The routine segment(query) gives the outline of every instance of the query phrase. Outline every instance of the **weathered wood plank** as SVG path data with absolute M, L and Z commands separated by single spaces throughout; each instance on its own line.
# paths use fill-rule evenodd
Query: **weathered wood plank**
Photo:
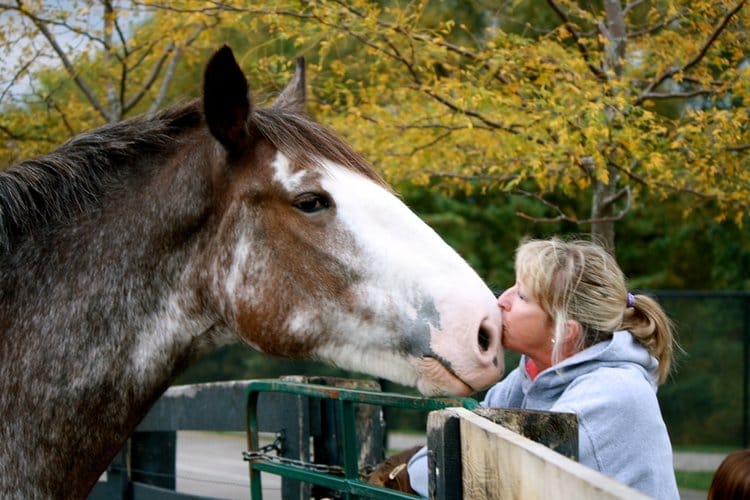
M 245 391 L 249 381 L 237 380 L 239 381 L 218 382 L 170 387 L 156 403 L 138 426 L 137 431 L 213 430 L 220 431 L 245 431 Z
M 649 497 L 600 473 L 571 460 L 544 446 L 462 408 L 450 409 L 461 418 L 460 424 L 463 476 L 463 497 L 474 499 L 518 499 L 529 500 L 550 498 L 584 500 L 645 499 Z
M 578 460 L 578 419 L 574 413 L 566 413 L 535 410 L 477 407 L 472 412 L 545 446 L 573 460 Z

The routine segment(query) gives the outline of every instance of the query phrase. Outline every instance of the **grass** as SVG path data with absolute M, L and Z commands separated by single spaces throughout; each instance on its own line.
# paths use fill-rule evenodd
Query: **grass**
M 713 472 L 701 472 L 675 471 L 678 488 L 706 491 L 708 490 L 713 476 Z
M 681 445 L 677 446 L 673 446 L 673 453 L 683 452 L 710 453 L 716 453 L 727 454 L 740 449 L 736 446 L 722 445 Z
M 679 471 L 675 471 L 677 483 L 679 488 L 689 489 L 703 491 L 707 491 L 713 478 L 714 471 Z M 709 445 L 693 445 L 685 446 L 674 446 L 674 452 L 714 453 L 727 454 L 739 449 L 735 446 Z

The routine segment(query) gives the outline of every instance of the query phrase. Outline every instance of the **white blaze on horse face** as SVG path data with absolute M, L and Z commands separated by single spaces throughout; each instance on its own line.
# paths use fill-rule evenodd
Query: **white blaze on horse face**
M 416 386 L 425 394 L 470 394 L 497 381 L 504 370 L 500 337 L 500 312 L 494 296 L 480 278 L 462 258 L 393 194 L 368 178 L 339 165 L 327 163 L 321 184 L 332 197 L 336 208 L 336 223 L 352 237 L 360 254 L 350 257 L 350 264 L 364 278 L 354 293 L 369 319 L 347 333 L 347 340 L 321 350 L 320 355 L 344 367 L 375 374 Z
M 289 158 L 280 152 L 277 152 L 271 165 L 275 169 L 274 180 L 278 181 L 284 188 L 288 192 L 292 192 L 297 189 L 305 175 L 305 170 L 300 170 L 294 173 L 291 167 L 291 163 Z

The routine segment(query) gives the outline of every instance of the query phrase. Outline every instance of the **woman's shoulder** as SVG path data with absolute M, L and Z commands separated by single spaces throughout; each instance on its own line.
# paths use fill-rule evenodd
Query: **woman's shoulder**
M 606 405 L 611 408 L 618 408 L 628 412 L 636 408 L 642 407 L 647 401 L 651 400 L 656 404 L 656 393 L 655 388 L 641 368 L 633 364 L 621 364 L 612 366 L 604 365 L 575 377 L 570 383 L 561 397 L 561 403 L 566 401 L 577 406 Z
M 627 384 L 633 384 L 637 386 L 651 387 L 648 374 L 642 366 L 635 363 L 624 362 L 620 363 L 602 363 L 597 366 L 592 367 L 592 369 L 582 373 L 573 380 L 576 382 L 598 383 L 609 382 L 617 382 Z

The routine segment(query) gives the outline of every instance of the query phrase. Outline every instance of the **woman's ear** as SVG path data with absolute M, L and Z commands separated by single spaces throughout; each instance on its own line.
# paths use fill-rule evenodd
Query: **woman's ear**
M 574 344 L 578 340 L 582 330 L 580 323 L 575 320 L 567 320 L 566 323 L 565 342 L 569 344 Z

